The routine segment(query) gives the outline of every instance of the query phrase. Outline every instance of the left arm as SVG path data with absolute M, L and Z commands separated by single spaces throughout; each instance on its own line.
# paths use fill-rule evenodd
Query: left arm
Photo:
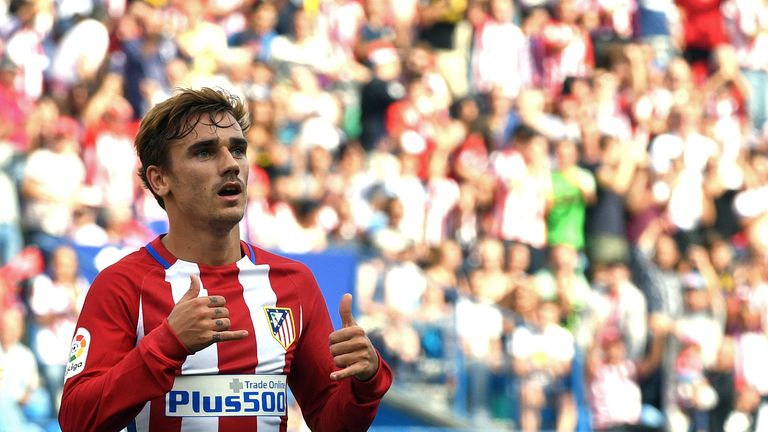
M 299 289 L 303 311 L 303 328 L 293 359 L 294 364 L 288 377 L 288 382 L 302 410 L 305 419 L 310 429 L 326 431 L 367 430 L 374 418 L 380 401 L 392 383 L 392 374 L 389 367 L 374 350 L 363 329 L 355 324 L 351 317 L 351 296 L 343 300 L 340 309 L 345 327 L 335 333 L 320 290 L 310 271 L 304 267 L 296 274 L 295 281 Z M 346 366 L 337 371 L 337 366 Z

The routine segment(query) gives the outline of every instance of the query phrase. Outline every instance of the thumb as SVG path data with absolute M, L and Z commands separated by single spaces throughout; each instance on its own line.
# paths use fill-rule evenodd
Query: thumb
M 198 275 L 190 275 L 191 282 L 190 287 L 188 290 L 179 301 L 178 303 L 180 303 L 191 300 L 198 297 L 200 292 L 200 280 Z
M 352 314 L 352 294 L 346 293 L 342 298 L 339 307 L 339 312 L 342 322 L 342 327 L 344 328 L 356 325 L 355 321 Z

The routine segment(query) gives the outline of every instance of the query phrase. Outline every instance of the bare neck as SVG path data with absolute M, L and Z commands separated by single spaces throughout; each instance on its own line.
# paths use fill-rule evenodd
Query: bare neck
M 190 262 L 208 265 L 222 265 L 234 263 L 242 257 L 239 234 L 239 228 L 236 226 L 225 234 L 208 231 L 197 231 L 193 233 L 182 230 L 174 230 L 172 225 L 167 235 L 163 237 L 162 242 L 169 252 L 179 259 Z

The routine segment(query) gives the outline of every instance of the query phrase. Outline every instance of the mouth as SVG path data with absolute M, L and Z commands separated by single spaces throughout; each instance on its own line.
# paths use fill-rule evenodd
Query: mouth
M 241 195 L 243 191 L 243 187 L 241 183 L 237 182 L 227 182 L 220 187 L 217 192 L 218 196 L 227 199 L 233 199 L 237 198 Z

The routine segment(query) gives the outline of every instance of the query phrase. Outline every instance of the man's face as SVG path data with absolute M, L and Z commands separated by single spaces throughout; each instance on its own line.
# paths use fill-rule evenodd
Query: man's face
M 229 231 L 242 219 L 246 202 L 246 188 L 249 166 L 246 154 L 247 142 L 239 125 L 231 114 L 218 114 L 212 123 L 207 113 L 201 115 L 195 127 L 188 135 L 177 141 L 170 144 L 169 155 L 169 166 L 160 173 L 164 181 L 164 187 L 157 193 L 164 198 L 165 206 L 172 224 L 175 220 L 183 224 L 221 232 Z

